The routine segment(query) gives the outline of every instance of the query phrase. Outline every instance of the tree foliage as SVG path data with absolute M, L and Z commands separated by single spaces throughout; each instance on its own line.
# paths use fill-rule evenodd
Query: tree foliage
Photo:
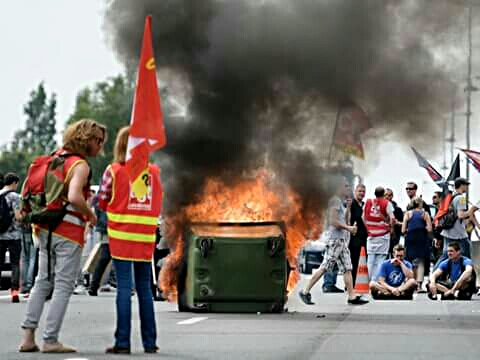
M 97 183 L 106 167 L 111 161 L 113 157 L 113 148 L 116 135 L 120 128 L 129 124 L 134 90 L 134 83 L 131 76 L 119 75 L 85 88 L 78 93 L 74 110 L 68 120 L 67 125 L 84 118 L 91 118 L 107 126 L 107 140 L 104 146 L 103 154 L 89 160 L 92 167 L 92 183 Z M 40 83 L 36 89 L 31 92 L 29 100 L 23 107 L 26 118 L 26 125 L 24 129 L 16 131 L 12 142 L 1 147 L 0 164 L 0 173 L 15 171 L 23 180 L 29 165 L 35 156 L 53 151 L 57 145 L 55 141 L 56 129 L 56 98 L 55 94 L 48 95 L 45 90 L 44 84 Z
M 2 146 L 0 158 L 0 170 L 2 173 L 13 172 L 17 173 L 23 181 L 29 165 L 35 156 L 52 151 L 56 148 L 56 143 L 55 139 L 56 133 L 56 96 L 53 92 L 49 97 L 42 81 L 30 94 L 30 98 L 24 106 L 23 110 L 26 117 L 26 124 L 25 128 L 15 132 L 13 142 Z
M 16 151 L 25 152 L 29 154 L 38 154 L 52 152 L 56 147 L 55 134 L 56 136 L 56 96 L 54 93 L 48 98 L 43 82 L 38 87 L 30 93 L 30 100 L 25 104 L 23 109 L 26 116 L 26 128 L 15 133 L 12 145 L 12 151 Z
M 67 125 L 84 118 L 91 118 L 107 126 L 107 140 L 104 146 L 104 154 L 90 160 L 93 172 L 92 183 L 99 182 L 105 168 L 111 162 L 113 155 L 113 148 L 116 135 L 120 128 L 129 124 L 131 112 L 134 89 L 134 82 L 124 75 L 119 75 L 97 83 L 92 87 L 88 87 L 80 91 L 77 97 L 74 111 L 67 123 Z

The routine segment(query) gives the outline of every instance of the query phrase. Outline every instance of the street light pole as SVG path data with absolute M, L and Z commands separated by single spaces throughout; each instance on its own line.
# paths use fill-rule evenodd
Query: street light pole
M 472 6 L 470 3 L 468 6 L 468 52 L 467 85 L 466 91 L 467 93 L 467 101 L 466 124 L 466 147 L 468 151 L 470 148 L 470 130 L 471 108 L 471 92 L 473 91 L 472 80 L 471 75 L 472 77 Z M 469 179 L 470 171 L 469 167 L 469 163 L 467 160 L 466 165 L 466 177 L 468 181 Z M 466 196 L 467 204 L 469 199 L 469 192 L 467 191 Z

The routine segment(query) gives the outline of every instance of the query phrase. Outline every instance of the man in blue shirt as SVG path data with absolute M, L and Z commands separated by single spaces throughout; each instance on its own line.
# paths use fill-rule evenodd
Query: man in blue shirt
M 378 272 L 375 277 L 378 280 L 370 282 L 370 290 L 374 299 L 412 299 L 413 293 L 416 288 L 416 281 L 415 281 L 412 269 L 412 264 L 404 259 L 405 255 L 405 249 L 403 245 L 398 244 L 393 247 L 393 258 L 385 261 L 382 263 Z
M 443 300 L 455 299 L 464 300 L 470 300 L 476 289 L 476 275 L 473 269 L 473 264 L 470 258 L 462 256 L 460 244 L 456 242 L 449 242 L 447 250 L 448 259 L 441 262 L 436 270 L 430 276 L 429 292 L 428 297 L 433 300 L 437 299 L 437 294 L 441 294 Z

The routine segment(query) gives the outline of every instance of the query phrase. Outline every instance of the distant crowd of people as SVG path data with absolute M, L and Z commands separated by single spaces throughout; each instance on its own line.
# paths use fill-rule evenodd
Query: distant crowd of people
M 335 195 L 330 199 L 327 214 L 327 243 L 323 261 L 319 269 L 312 277 L 304 289 L 300 290 L 299 295 L 302 301 L 309 305 L 314 304 L 309 290 L 325 275 L 323 292 L 345 292 L 335 285 L 337 272 L 343 272 L 345 288 L 348 294 L 347 303 L 354 305 L 361 305 L 370 302 L 367 298 L 354 292 L 356 277 L 362 246 L 366 251 L 370 293 L 374 299 L 412 299 L 414 293 L 426 293 L 430 299 L 449 299 L 470 300 L 477 290 L 476 283 L 476 275 L 471 257 L 471 236 L 473 229 L 480 227 L 474 214 L 479 209 L 480 205 L 467 206 L 465 195 L 470 184 L 466 178 L 457 178 L 454 182 L 454 192 L 446 190 L 435 192 L 430 206 L 417 193 L 418 187 L 415 182 L 408 182 L 405 189 L 410 201 L 404 212 L 393 199 L 394 194 L 391 189 L 378 186 L 374 191 L 374 197 L 365 201 L 366 187 L 362 184 L 357 185 L 353 194 L 347 180 L 340 181 Z

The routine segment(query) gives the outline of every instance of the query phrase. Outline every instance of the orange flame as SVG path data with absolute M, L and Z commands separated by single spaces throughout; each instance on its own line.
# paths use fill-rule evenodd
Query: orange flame
M 297 268 L 297 255 L 300 249 L 307 239 L 317 238 L 321 230 L 321 214 L 319 210 L 306 210 L 299 196 L 290 187 L 276 180 L 274 175 L 262 169 L 254 177 L 229 185 L 218 179 L 214 178 L 207 179 L 204 188 L 197 201 L 183 209 L 183 214 L 166 218 L 166 237 L 176 247 L 167 259 L 160 275 L 160 284 L 164 294 L 171 301 L 176 300 L 176 290 L 177 272 L 183 256 L 183 228 L 187 222 L 244 222 L 283 221 L 286 226 L 286 257 L 292 269 L 286 291 L 291 292 L 300 278 Z

